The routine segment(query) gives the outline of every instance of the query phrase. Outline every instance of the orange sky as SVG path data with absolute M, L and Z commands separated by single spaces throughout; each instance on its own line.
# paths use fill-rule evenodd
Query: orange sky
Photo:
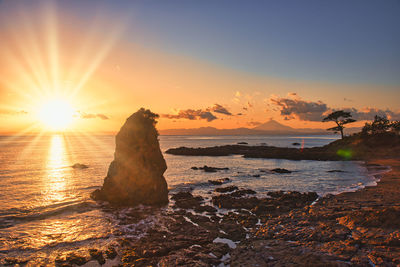
M 37 114 L 44 102 L 55 96 L 65 98 L 77 113 L 67 130 L 76 131 L 117 131 L 127 117 L 141 107 L 148 108 L 157 113 L 175 115 L 181 110 L 191 109 L 195 110 L 210 111 L 215 104 L 220 104 L 232 114 L 212 113 L 218 118 L 211 121 L 203 119 L 169 119 L 162 116 L 159 120 L 158 128 L 190 128 L 208 126 L 220 128 L 254 127 L 257 123 L 264 122 L 272 118 L 295 128 L 318 127 L 326 128 L 330 125 L 302 119 L 295 112 L 286 120 L 282 113 L 282 107 L 273 103 L 270 99 L 294 99 L 297 104 L 324 103 L 329 109 L 354 108 L 360 111 L 368 107 L 384 110 L 389 109 L 397 115 L 400 87 L 392 85 L 335 83 L 279 78 L 235 70 L 206 61 L 164 51 L 154 47 L 146 47 L 139 43 L 134 43 L 127 39 L 124 19 L 110 23 L 111 18 L 104 14 L 90 24 L 83 27 L 79 22 L 71 23 L 75 19 L 69 14 L 62 15 L 49 8 L 44 8 L 37 14 L 25 13 L 20 21 L 2 21 L 0 51 L 0 99 L 0 132 L 39 131 L 43 129 Z M 81 114 L 92 115 L 86 118 Z

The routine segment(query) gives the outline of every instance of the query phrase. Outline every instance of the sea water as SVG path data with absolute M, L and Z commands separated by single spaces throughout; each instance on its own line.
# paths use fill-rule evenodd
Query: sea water
M 127 220 L 132 209 L 111 210 L 91 200 L 89 196 L 92 191 L 101 186 L 109 164 L 112 160 L 115 144 L 115 137 L 110 135 L 55 135 L 19 136 L 0 136 L 0 258 L 18 256 L 34 260 L 38 263 L 54 262 L 55 255 L 96 247 L 101 248 L 114 243 L 117 239 L 125 235 L 131 237 L 140 237 L 151 224 L 155 223 L 156 217 L 148 215 L 137 220 Z M 252 189 L 262 196 L 271 191 L 282 190 L 287 191 L 294 190 L 303 192 L 314 191 L 321 195 L 352 190 L 374 183 L 374 179 L 359 162 L 343 161 L 297 161 L 274 159 L 249 159 L 238 155 L 218 157 L 176 156 L 164 153 L 168 168 L 165 175 L 171 193 L 183 190 L 189 190 L 208 198 L 215 187 L 207 181 L 222 178 L 230 178 L 229 185 Z M 160 136 L 160 143 L 163 153 L 169 148 L 182 146 L 197 147 L 232 144 L 243 142 L 253 145 L 264 144 L 285 147 L 293 147 L 293 143 L 299 143 L 304 147 L 322 146 L 336 140 L 338 136 Z M 230 169 L 213 173 L 207 173 L 200 170 L 194 170 L 190 167 L 200 167 L 205 165 Z M 274 168 L 284 168 L 293 172 L 286 174 L 275 174 L 267 171 Z M 76 163 L 86 164 L 88 169 L 75 169 L 70 166 Z M 344 172 L 328 172 L 332 170 L 340 170 Z

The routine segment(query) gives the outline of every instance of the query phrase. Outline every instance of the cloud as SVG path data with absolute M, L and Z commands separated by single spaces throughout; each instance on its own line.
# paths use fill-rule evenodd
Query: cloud
M 103 120 L 107 120 L 110 118 L 107 115 L 99 113 L 96 114 L 92 113 L 87 113 L 78 111 L 80 118 L 87 119 L 94 119 L 98 118 Z
M 298 97 L 296 93 L 290 93 L 288 98 L 273 97 L 269 99 L 274 105 L 278 106 L 280 113 L 284 118 L 285 120 L 296 119 L 307 121 L 320 121 L 323 119 L 324 115 L 329 109 L 326 104 L 320 101 L 316 102 L 302 100 L 302 99 Z
M 247 125 L 252 126 L 257 126 L 263 124 L 260 122 L 255 121 L 254 121 L 247 122 Z
M 103 114 L 97 114 L 97 117 L 103 120 L 108 120 L 109 118 L 107 115 Z
M 199 120 L 203 119 L 208 121 L 209 122 L 213 121 L 213 120 L 217 119 L 217 117 L 207 110 L 202 110 L 200 109 L 196 110 L 192 109 L 189 109 L 185 110 L 180 110 L 178 114 L 163 114 L 160 116 L 165 118 L 172 119 L 184 119 L 195 120 Z
M 273 95 L 270 99 L 271 103 L 278 107 L 278 110 L 285 120 L 298 119 L 304 121 L 321 121 L 328 114 L 334 111 L 341 110 L 348 112 L 350 112 L 353 118 L 360 121 L 367 120 L 373 120 L 375 115 L 384 116 L 391 120 L 400 120 L 400 112 L 396 112 L 388 109 L 384 110 L 370 107 L 359 110 L 353 107 L 345 108 L 339 108 L 335 109 L 327 106 L 328 105 L 320 101 L 315 102 L 302 100 L 296 93 L 289 93 L 287 98 L 281 98 Z
M 396 112 L 388 109 L 384 110 L 375 108 L 368 107 L 361 110 L 358 110 L 354 108 L 344 108 L 343 110 L 351 113 L 352 117 L 357 120 L 373 120 L 376 114 L 377 115 L 382 117 L 386 117 L 390 120 L 400 120 L 400 112 Z
M 3 115 L 18 116 L 23 115 L 27 115 L 28 113 L 28 112 L 24 110 L 14 111 L 6 110 L 2 110 L 4 111 L 0 111 L 0 114 Z
M 213 107 L 208 109 L 208 111 L 212 111 L 213 112 L 222 114 L 230 116 L 234 115 L 226 109 L 226 108 L 221 105 L 217 104 L 213 104 L 215 105 Z
M 209 122 L 210 122 L 219 118 L 215 115 L 212 113 L 217 113 L 222 114 L 228 116 L 236 116 L 230 112 L 227 108 L 219 104 L 214 104 L 213 106 L 205 109 L 196 109 L 198 110 L 192 109 L 180 110 L 175 114 L 162 114 L 161 117 L 169 119 L 178 119 L 199 120 L 205 120 Z

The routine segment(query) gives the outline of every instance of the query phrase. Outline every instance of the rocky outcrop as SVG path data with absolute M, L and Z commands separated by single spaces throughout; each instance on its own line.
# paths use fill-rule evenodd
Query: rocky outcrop
M 212 180 L 208 180 L 209 183 L 213 185 L 221 185 L 230 181 L 230 179 L 228 178 L 220 178 L 222 179 Z
M 218 156 L 241 155 L 246 158 L 271 158 L 295 160 L 347 160 L 367 160 L 371 157 L 376 158 L 390 158 L 393 156 L 397 157 L 400 153 L 400 135 L 388 132 L 384 134 L 378 134 L 371 136 L 365 136 L 357 134 L 340 139 L 322 147 L 307 147 L 303 148 L 285 147 L 280 147 L 268 146 L 264 144 L 259 146 L 241 145 L 228 145 L 209 147 L 195 148 L 181 147 L 168 149 L 166 153 L 175 155 L 196 156 Z
M 167 168 L 166 163 L 161 152 L 158 140 L 158 134 L 155 127 L 157 115 L 143 108 L 130 116 L 120 130 L 116 137 L 116 146 L 114 158 L 109 167 L 108 173 L 104 181 L 102 188 L 97 190 L 92 193 L 92 197 L 96 200 L 104 200 L 117 205 L 127 205 L 132 206 L 140 204 L 151 205 L 160 205 L 168 203 L 168 193 L 167 184 L 163 174 Z
M 202 167 L 191 167 L 192 170 L 203 170 L 205 172 L 215 172 L 225 170 L 229 170 L 229 168 L 223 167 L 225 168 L 212 167 L 205 165 Z
M 286 170 L 288 169 L 280 168 L 275 168 L 271 170 L 271 172 L 276 173 L 290 173 L 293 171 Z
M 84 164 L 79 163 L 75 163 L 75 164 L 71 166 L 72 168 L 77 169 L 85 169 L 90 167 Z

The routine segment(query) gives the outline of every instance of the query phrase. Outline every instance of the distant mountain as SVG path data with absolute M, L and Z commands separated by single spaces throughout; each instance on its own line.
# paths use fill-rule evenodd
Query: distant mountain
M 274 120 L 271 120 L 267 122 L 251 129 L 249 128 L 222 129 L 218 129 L 213 127 L 204 127 L 188 129 L 173 129 L 159 130 L 161 135 L 297 135 L 301 134 L 314 135 L 325 135 L 332 134 L 332 132 L 329 132 L 324 129 L 312 129 L 308 128 L 300 129 L 293 128 L 282 124 Z
M 252 128 L 253 130 L 268 131 L 283 131 L 281 132 L 288 131 L 295 131 L 295 129 L 289 126 L 284 125 L 272 119 L 267 122 Z

